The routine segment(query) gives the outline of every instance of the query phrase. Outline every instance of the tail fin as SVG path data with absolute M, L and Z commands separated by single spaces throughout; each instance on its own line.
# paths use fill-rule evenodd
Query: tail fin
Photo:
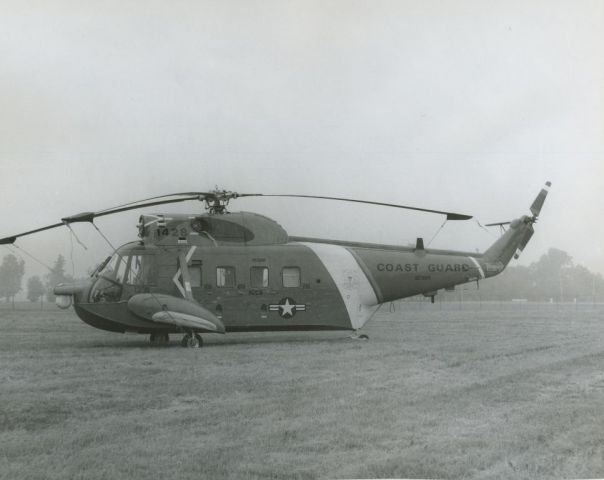
M 530 210 L 535 220 L 535 222 L 539 215 L 542 208 L 550 187 L 551 187 L 551 182 L 548 181 L 537 196 L 534 201 L 530 208 Z
M 493 276 L 502 271 L 513 257 L 517 258 L 524 249 L 530 240 L 534 232 L 533 226 L 537 220 L 547 195 L 551 182 L 548 181 L 535 199 L 530 208 L 532 216 L 524 216 L 509 222 L 509 229 L 489 248 L 484 253 L 482 259 L 486 264 L 486 268 L 487 276 Z M 502 222 L 503 225 L 508 222 Z

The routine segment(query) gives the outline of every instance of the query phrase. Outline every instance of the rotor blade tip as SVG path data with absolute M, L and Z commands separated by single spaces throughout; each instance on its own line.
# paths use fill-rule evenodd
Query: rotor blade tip
M 11 237 L 7 237 L 0 239 L 0 245 L 7 245 L 14 244 L 16 240 L 17 237 L 15 236 Z

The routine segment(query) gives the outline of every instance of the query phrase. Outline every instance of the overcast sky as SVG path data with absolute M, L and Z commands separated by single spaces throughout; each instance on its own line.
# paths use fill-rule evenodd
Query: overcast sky
M 534 235 L 520 262 L 536 261 L 550 247 L 562 248 L 593 270 L 604 273 L 604 201 L 604 1 L 214 1 L 0 2 L 0 147 L 1 237 L 58 221 L 63 216 L 156 195 L 219 187 L 244 192 L 312 194 L 350 197 L 471 213 L 483 223 L 508 220 L 525 213 L 546 179 L 554 184 Z M 293 234 L 406 245 L 420 235 L 430 240 L 443 218 L 385 208 L 301 200 L 240 199 L 231 208 L 267 213 Z M 111 252 L 92 226 L 76 224 L 75 229 L 88 250 L 71 241 L 69 231 L 63 228 L 19 240 L 18 244 L 48 264 L 62 252 L 78 275 Z M 473 222 L 449 222 L 432 243 L 433 248 L 485 249 L 499 232 L 488 233 Z M 137 211 L 98 220 L 98 224 L 116 245 L 136 239 Z M 182 204 L 163 211 L 198 211 L 200 204 Z M 45 272 L 26 257 L 29 274 Z

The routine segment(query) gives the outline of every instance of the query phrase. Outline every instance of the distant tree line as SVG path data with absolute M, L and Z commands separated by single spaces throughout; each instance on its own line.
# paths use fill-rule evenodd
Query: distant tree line
M 538 261 L 532 263 L 528 266 L 510 266 L 501 274 L 490 279 L 481 281 L 478 289 L 468 289 L 463 292 L 464 300 L 479 300 L 510 301 L 514 299 L 526 299 L 527 301 L 566 302 L 600 302 L 604 301 L 604 279 L 601 274 L 597 274 L 590 271 L 583 265 L 574 264 L 572 258 L 567 252 L 551 247 L 546 254 L 542 255 Z
M 592 272 L 584 266 L 575 264 L 567 252 L 551 247 L 539 260 L 527 266 L 511 266 L 499 275 L 490 279 L 480 281 L 478 290 L 463 286 L 464 300 L 507 301 L 514 299 L 523 299 L 533 301 L 578 302 L 604 302 L 604 276 Z M 53 288 L 60 283 L 69 283 L 74 281 L 73 277 L 65 273 L 65 257 L 59 255 L 48 273 L 41 278 L 37 275 L 29 278 L 27 282 L 27 299 L 34 302 L 46 300 L 50 302 L 54 301 Z M 25 261 L 10 253 L 4 257 L 0 267 L 0 298 L 4 298 L 7 302 L 14 302 L 14 296 L 22 290 L 22 280 L 25 269 Z M 463 287 L 457 286 L 457 290 Z
M 41 278 L 37 275 L 30 277 L 27 282 L 27 299 L 33 302 L 43 302 L 44 298 L 50 302 L 54 301 L 53 289 L 57 284 L 73 282 L 73 277 L 65 273 L 65 258 L 61 255 L 59 255 L 48 273 Z M 22 281 L 25 270 L 25 263 L 23 259 L 18 259 L 14 254 L 8 254 L 3 257 L 3 261 L 0 265 L 0 298 L 4 298 L 8 302 L 14 303 L 14 296 L 22 290 Z
M 6 300 L 6 302 L 13 302 L 14 306 L 14 297 L 21 289 L 21 283 L 25 268 L 25 264 L 24 260 L 20 259 L 10 253 L 9 255 L 4 256 L 2 264 L 0 264 L 0 296 Z

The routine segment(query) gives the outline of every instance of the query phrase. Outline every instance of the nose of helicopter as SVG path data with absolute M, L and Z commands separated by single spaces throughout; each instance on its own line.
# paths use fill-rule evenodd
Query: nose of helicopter
M 76 303 L 81 302 L 93 284 L 92 280 L 84 280 L 72 283 L 62 283 L 54 287 L 53 292 L 56 297 L 56 303 L 61 308 L 67 308 L 71 305 L 72 299 Z

